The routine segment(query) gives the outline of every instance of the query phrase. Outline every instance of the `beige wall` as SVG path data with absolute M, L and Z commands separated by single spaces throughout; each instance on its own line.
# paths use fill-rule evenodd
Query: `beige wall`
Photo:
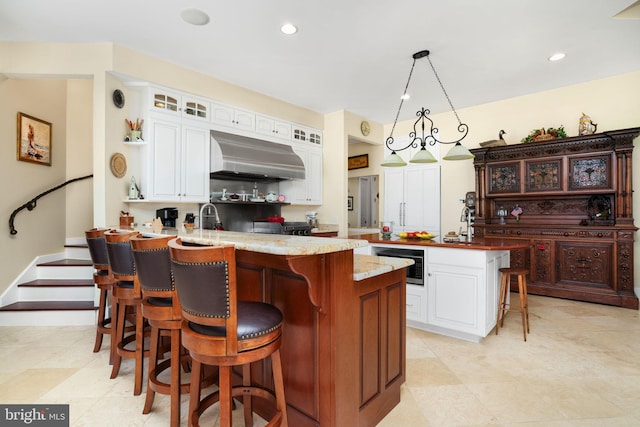
M 583 112 L 591 116 L 594 122 L 598 123 L 598 131 L 603 131 L 636 127 L 640 127 L 640 72 L 610 78 L 473 107 L 458 111 L 461 120 L 469 125 L 470 131 L 464 143 L 467 148 L 478 148 L 480 142 L 498 138 L 498 133 L 502 128 L 507 132 L 505 138 L 508 144 L 517 144 L 535 128 L 564 126 L 569 136 L 577 136 L 579 119 Z M 442 201 L 441 212 L 443 232 L 459 229 L 459 214 L 463 205 L 459 199 L 463 198 L 466 192 L 474 190 L 474 172 L 472 159 L 464 161 L 442 161 Z M 451 113 L 433 116 L 443 133 L 445 129 L 454 129 L 455 122 L 451 120 Z M 640 156 L 638 152 L 634 157 L 634 188 L 640 188 Z M 640 215 L 640 198 L 636 197 L 634 201 L 634 210 L 636 216 Z M 640 259 L 640 242 L 636 242 L 636 260 Z M 445 155 L 449 147 L 443 147 L 440 154 Z M 439 122 L 445 118 L 449 119 L 440 126 Z M 400 128 L 406 131 L 407 125 Z
M 67 80 L 67 96 L 66 127 L 67 131 L 66 146 L 66 180 L 74 179 L 92 174 L 93 145 L 92 140 L 92 91 L 93 81 L 88 79 Z M 74 182 L 66 187 L 66 227 L 65 236 L 70 237 L 84 237 L 84 231 L 90 229 L 93 225 L 93 183 L 92 179 Z
M 0 216 L 3 226 L 0 239 L 0 294 L 11 282 L 36 256 L 61 251 L 65 241 L 65 229 L 66 207 L 65 190 L 58 190 L 39 199 L 35 209 L 31 211 L 25 209 L 17 214 L 14 224 L 18 234 L 11 236 L 9 232 L 8 223 L 12 212 L 41 193 L 66 181 L 67 148 L 66 144 L 67 134 L 66 116 L 67 94 L 67 84 L 66 80 L 48 79 L 18 79 L 10 78 L 0 83 L 0 127 L 1 141 L 0 168 L 2 180 L 0 188 Z M 51 123 L 52 133 L 51 167 L 17 160 L 17 115 L 18 111 Z

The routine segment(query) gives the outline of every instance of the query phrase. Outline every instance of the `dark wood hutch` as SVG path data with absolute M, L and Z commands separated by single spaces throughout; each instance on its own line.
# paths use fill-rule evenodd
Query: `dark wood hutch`
M 633 141 L 640 133 L 640 127 L 542 142 L 473 149 L 476 184 L 476 207 L 475 236 L 487 238 L 514 239 L 526 242 L 530 248 L 511 252 L 511 266 L 529 267 L 528 293 L 600 303 L 638 309 L 638 299 L 634 293 L 634 237 L 637 229 L 634 224 L 632 198 L 632 163 Z M 512 213 L 518 207 L 523 213 L 517 218 Z M 498 212 L 505 215 L 503 224 Z

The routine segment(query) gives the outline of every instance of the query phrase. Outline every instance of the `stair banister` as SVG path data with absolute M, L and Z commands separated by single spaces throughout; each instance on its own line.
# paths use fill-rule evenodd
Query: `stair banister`
M 38 199 L 71 183 L 93 177 L 93 174 L 68 180 L 67 181 L 48 190 L 41 193 L 29 201 L 18 208 L 14 210 L 10 216 L 9 222 L 10 234 L 12 235 L 16 235 L 17 231 L 14 226 L 14 220 L 17 214 L 25 208 L 29 211 L 33 210 L 36 206 Z

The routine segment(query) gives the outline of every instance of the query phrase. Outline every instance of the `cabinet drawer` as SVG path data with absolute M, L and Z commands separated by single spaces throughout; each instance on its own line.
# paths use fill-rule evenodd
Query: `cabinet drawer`
M 423 298 L 419 295 L 414 295 L 407 292 L 406 297 L 406 315 L 408 319 L 412 320 L 421 321 L 425 321 L 421 317 Z

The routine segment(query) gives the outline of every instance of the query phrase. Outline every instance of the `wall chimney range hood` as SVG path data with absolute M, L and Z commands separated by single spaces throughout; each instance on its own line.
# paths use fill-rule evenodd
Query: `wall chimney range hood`
M 290 146 L 263 140 L 217 131 L 211 130 L 211 145 L 210 178 L 215 179 L 254 180 L 272 180 L 305 179 L 305 170 L 303 161 L 293 150 Z

